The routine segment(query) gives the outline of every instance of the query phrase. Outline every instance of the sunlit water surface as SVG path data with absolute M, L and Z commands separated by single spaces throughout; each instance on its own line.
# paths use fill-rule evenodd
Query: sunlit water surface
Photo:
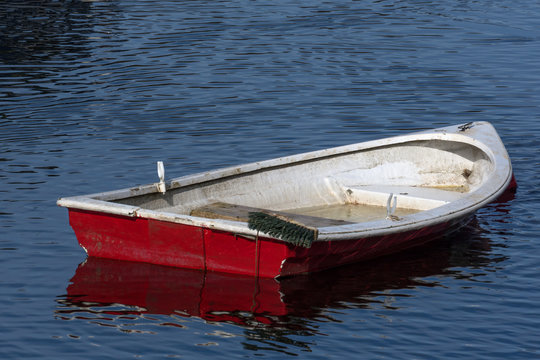
M 0 3 L 0 358 L 5 359 L 39 358 L 64 359 L 287 357 L 393 359 L 540 359 L 540 245 L 538 240 L 540 201 L 539 160 L 540 150 L 540 4 L 535 1 L 215 1 L 18 1 Z M 164 160 L 168 177 L 173 177 L 241 163 L 476 120 L 493 122 L 507 147 L 519 187 L 513 199 L 481 209 L 467 227 L 454 236 L 396 256 L 278 282 L 226 275 L 86 258 L 68 224 L 67 211 L 54 205 L 57 197 L 117 189 L 156 181 L 155 161 Z

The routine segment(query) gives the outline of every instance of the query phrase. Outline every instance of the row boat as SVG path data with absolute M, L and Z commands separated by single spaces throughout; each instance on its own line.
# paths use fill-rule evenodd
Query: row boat
M 268 160 L 220 169 L 166 180 L 162 163 L 158 163 L 159 182 L 118 190 L 58 199 L 57 204 L 69 209 L 69 221 L 81 246 L 89 256 L 152 263 L 162 265 L 267 277 L 280 277 L 312 272 L 393 253 L 422 244 L 459 229 L 476 210 L 496 200 L 516 187 L 509 156 L 494 127 L 486 122 L 473 122 Z

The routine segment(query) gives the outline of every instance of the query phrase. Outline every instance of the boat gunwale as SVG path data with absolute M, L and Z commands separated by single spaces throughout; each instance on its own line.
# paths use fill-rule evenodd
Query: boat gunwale
M 477 148 L 485 154 L 493 164 L 493 171 L 489 178 L 479 188 L 459 199 L 429 210 L 410 215 L 400 221 L 380 220 L 336 226 L 320 227 L 318 241 L 342 240 L 383 235 L 391 233 L 413 230 L 446 222 L 473 212 L 482 206 L 496 199 L 508 186 L 512 178 L 512 168 L 503 144 L 493 126 L 486 122 L 475 122 L 472 128 L 465 131 L 460 130 L 460 125 L 418 132 L 292 155 L 204 172 L 171 179 L 167 183 L 167 191 L 185 187 L 196 186 L 237 176 L 247 176 L 254 173 L 315 161 L 330 157 L 341 156 L 372 149 L 424 140 L 436 140 L 466 143 Z M 209 219 L 157 210 L 150 210 L 135 206 L 111 202 L 113 201 L 157 192 L 156 183 L 141 186 L 93 194 L 58 199 L 58 205 L 70 208 L 135 217 L 145 218 L 215 229 L 245 236 L 256 236 L 258 232 L 248 229 L 246 222 L 217 219 Z M 478 133 L 475 128 L 486 125 L 488 130 Z M 476 136 L 470 135 L 472 131 Z

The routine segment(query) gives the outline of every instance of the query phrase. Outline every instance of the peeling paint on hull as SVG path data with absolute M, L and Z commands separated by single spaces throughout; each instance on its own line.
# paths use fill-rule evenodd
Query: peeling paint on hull
M 256 264 L 257 251 L 256 240 L 220 231 L 139 218 L 135 219 L 121 216 L 105 216 L 99 213 L 77 210 L 70 210 L 70 220 L 80 244 L 87 252 L 88 256 L 152 263 L 161 265 L 258 276 L 263 277 L 279 277 L 319 271 L 342 265 L 366 260 L 393 253 L 429 242 L 460 228 L 468 218 L 455 220 L 430 227 L 378 237 L 339 241 L 317 242 L 309 249 L 293 246 L 277 240 L 259 237 L 259 265 Z

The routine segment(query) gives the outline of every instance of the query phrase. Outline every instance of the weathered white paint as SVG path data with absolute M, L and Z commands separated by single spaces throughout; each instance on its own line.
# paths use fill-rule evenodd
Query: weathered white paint
M 467 214 L 497 198 L 507 186 L 512 176 L 511 164 L 503 144 L 492 125 L 485 122 L 476 122 L 472 128 L 462 131 L 456 126 L 361 143 L 231 167 L 178 178 L 165 182 L 167 193 L 161 194 L 155 184 L 108 192 L 60 199 L 57 204 L 67 207 L 130 216 L 135 216 L 217 229 L 255 237 L 256 232 L 248 229 L 246 223 L 233 221 L 208 219 L 189 216 L 191 209 L 217 201 L 275 210 L 298 209 L 306 207 L 349 203 L 385 206 L 390 192 L 398 196 L 398 206 L 422 211 L 402 217 L 399 221 L 378 220 L 339 226 L 319 228 L 319 241 L 346 239 L 380 235 L 433 225 Z M 453 188 L 461 191 L 448 191 Z

